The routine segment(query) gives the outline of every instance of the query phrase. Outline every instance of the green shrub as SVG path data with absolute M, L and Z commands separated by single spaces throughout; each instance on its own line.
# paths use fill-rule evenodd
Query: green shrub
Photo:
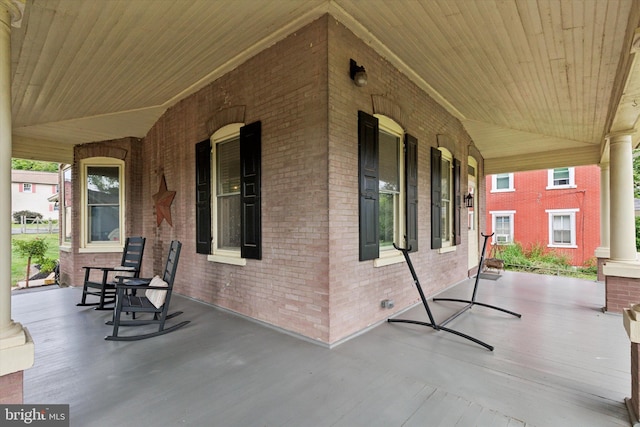
M 22 210 L 20 211 L 14 212 L 12 215 L 15 223 L 19 224 L 20 222 L 21 224 L 21 217 L 24 216 L 28 219 L 26 220 L 33 219 L 41 219 L 43 218 L 41 214 L 39 213 L 27 210 Z
M 45 256 L 48 249 L 48 244 L 44 239 L 36 238 L 32 240 L 16 240 L 13 242 L 15 250 L 18 254 L 27 257 L 26 276 L 26 287 L 29 287 L 29 276 L 32 260 L 34 260 L 38 263 L 42 264 L 47 262 Z
M 570 258 L 566 255 L 549 248 L 539 242 L 530 244 L 525 249 L 522 244 L 518 242 L 512 243 L 514 244 L 497 246 L 494 253 L 488 256 L 502 259 L 505 265 L 505 269 L 516 271 L 525 271 L 545 274 L 564 275 L 589 279 L 594 279 L 597 274 L 597 265 L 594 258 L 587 261 L 583 267 L 575 268 L 570 263 Z

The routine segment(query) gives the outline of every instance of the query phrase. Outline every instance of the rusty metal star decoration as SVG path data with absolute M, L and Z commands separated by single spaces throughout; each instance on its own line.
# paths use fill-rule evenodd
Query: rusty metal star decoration
M 176 192 L 167 190 L 166 180 L 164 174 L 163 174 L 161 178 L 160 186 L 158 192 L 152 196 L 154 203 L 156 211 L 157 226 L 159 227 L 163 219 L 166 219 L 170 226 L 172 226 L 171 211 L 171 205 L 175 196 Z

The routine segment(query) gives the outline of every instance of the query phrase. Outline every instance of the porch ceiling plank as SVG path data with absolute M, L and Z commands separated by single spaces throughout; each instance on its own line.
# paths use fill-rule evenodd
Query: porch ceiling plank
M 74 159 L 73 144 L 61 144 L 43 139 L 30 138 L 24 137 L 13 137 L 12 157 L 18 158 L 47 161 L 68 164 L 72 164 Z M 37 152 L 37 156 L 33 155 Z
M 489 175 L 501 173 L 516 172 L 530 170 L 548 169 L 571 166 L 593 165 L 599 163 L 600 159 L 600 150 L 599 146 L 590 146 L 575 148 L 565 148 L 553 150 L 550 146 L 537 145 L 533 144 L 541 151 L 528 153 L 526 157 L 519 154 L 509 156 L 505 155 L 500 157 L 485 159 L 484 164 L 485 173 Z
M 629 70 L 627 37 L 638 25 L 638 2 L 627 0 L 588 1 L 580 0 L 485 1 L 433 0 L 429 2 L 370 0 L 365 8 L 359 0 L 294 0 L 264 3 L 258 8 L 233 0 L 175 2 L 146 0 L 127 1 L 28 0 L 22 27 L 12 29 L 12 99 L 14 134 L 72 144 L 127 136 L 143 137 L 163 111 L 326 12 L 330 13 L 417 84 L 459 120 L 485 123 L 481 132 L 474 133 L 475 125 L 467 129 L 486 159 L 515 152 L 525 156 L 534 148 L 520 140 L 503 140 L 504 129 L 534 134 L 546 139 L 601 144 L 609 128 L 626 125 L 638 115 L 618 102 L 631 103 L 640 89 L 636 77 L 640 70 Z

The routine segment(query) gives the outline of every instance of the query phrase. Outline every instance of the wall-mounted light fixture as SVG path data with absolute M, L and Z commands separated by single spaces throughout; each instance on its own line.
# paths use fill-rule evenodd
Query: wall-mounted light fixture
M 350 59 L 350 76 L 356 86 L 361 87 L 367 85 L 367 75 L 364 66 L 358 66 L 355 60 Z
M 472 208 L 474 204 L 474 198 L 473 193 L 470 193 L 464 196 L 464 202 L 466 207 L 468 208 Z

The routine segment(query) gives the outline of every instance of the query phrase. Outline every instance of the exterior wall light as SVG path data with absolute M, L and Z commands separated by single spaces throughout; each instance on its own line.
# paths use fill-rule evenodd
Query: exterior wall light
M 472 193 L 470 193 L 464 196 L 464 198 L 465 206 L 468 208 L 472 208 L 474 203 L 474 198 Z
M 367 83 L 367 75 L 364 66 L 358 66 L 355 60 L 350 59 L 350 76 L 356 86 L 361 87 L 365 86 Z

